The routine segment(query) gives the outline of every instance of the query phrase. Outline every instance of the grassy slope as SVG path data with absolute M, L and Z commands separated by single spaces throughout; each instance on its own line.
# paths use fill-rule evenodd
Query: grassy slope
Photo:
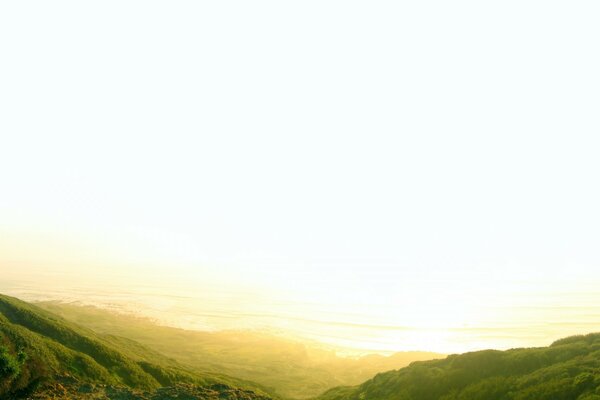
M 320 400 L 491 400 L 499 399 L 508 400 L 600 400 L 600 334 L 592 334 L 585 336 L 577 336 L 557 341 L 548 347 L 536 348 L 514 349 L 506 351 L 487 350 L 450 356 L 443 360 L 416 362 L 405 368 L 380 374 L 357 387 L 336 388 L 320 396 Z
M 416 352 L 398 353 L 389 357 L 372 355 L 358 359 L 339 358 L 332 352 L 271 336 L 246 332 L 198 332 L 159 326 L 146 319 L 115 314 L 102 309 L 57 303 L 39 303 L 40 306 L 101 334 L 110 333 L 129 338 L 141 343 L 184 364 L 205 370 L 218 371 L 234 376 L 260 383 L 286 398 L 307 398 L 314 397 L 333 387 L 340 385 L 354 385 L 362 382 L 379 372 L 402 367 L 416 360 L 423 360 L 444 357 L 436 353 Z
M 0 398 L 31 391 L 41 383 L 51 381 L 57 377 L 69 376 L 77 380 L 149 390 L 181 383 L 202 385 L 221 384 L 250 388 L 260 393 L 261 389 L 256 385 L 222 375 L 209 373 L 201 374 L 196 371 L 183 367 L 175 361 L 168 358 L 133 341 L 112 335 L 99 335 L 88 329 L 77 325 L 38 307 L 7 296 L 0 295 Z

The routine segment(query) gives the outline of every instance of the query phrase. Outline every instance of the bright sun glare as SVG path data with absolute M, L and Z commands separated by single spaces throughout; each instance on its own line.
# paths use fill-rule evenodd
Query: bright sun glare
M 581 12 L 580 4 L 540 1 L 472 2 L 399 2 L 313 1 L 205 2 L 106 1 L 100 2 L 39 2 L 34 11 L 16 1 L 1 5 L 0 23 L 0 54 L 12 63 L 0 63 L 0 179 L 0 271 L 7 282 L 29 282 L 22 292 L 33 297 L 41 285 L 50 293 L 125 304 L 172 323 L 203 329 L 267 329 L 359 351 L 431 350 L 445 352 L 544 344 L 567 334 L 591 330 L 599 296 L 591 288 L 600 283 L 598 153 L 600 70 L 597 13 Z

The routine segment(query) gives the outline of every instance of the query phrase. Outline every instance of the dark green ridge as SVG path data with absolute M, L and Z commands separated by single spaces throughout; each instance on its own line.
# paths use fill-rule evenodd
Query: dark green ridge
M 487 350 L 449 356 L 445 359 L 419 362 L 415 362 L 404 368 L 379 374 L 359 386 L 334 388 L 320 396 L 318 400 L 536 400 L 600 400 L 600 333 L 570 337 L 556 341 L 548 347 L 511 349 L 506 351 Z

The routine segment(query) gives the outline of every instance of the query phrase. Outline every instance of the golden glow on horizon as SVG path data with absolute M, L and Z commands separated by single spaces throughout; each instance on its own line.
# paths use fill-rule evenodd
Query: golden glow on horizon
M 352 348 L 456 351 L 475 348 L 543 344 L 564 334 L 599 330 L 596 287 L 600 282 L 600 186 L 595 184 L 600 166 L 597 137 L 600 84 L 600 59 L 594 39 L 600 36 L 596 2 L 565 5 L 540 1 L 489 3 L 463 1 L 456 3 L 306 1 L 294 4 L 271 1 L 222 3 L 184 1 L 172 6 L 159 2 L 107 1 L 95 5 L 74 2 L 38 3 L 35 10 L 18 3 L 0 4 L 0 38 L 0 52 L 9 62 L 0 63 L 0 238 L 0 275 L 24 285 L 14 289 L 32 295 L 44 281 L 55 295 L 88 295 L 102 302 L 111 296 L 95 293 L 93 286 L 172 322 L 203 328 L 267 327 Z M 161 294 L 152 301 L 148 288 Z

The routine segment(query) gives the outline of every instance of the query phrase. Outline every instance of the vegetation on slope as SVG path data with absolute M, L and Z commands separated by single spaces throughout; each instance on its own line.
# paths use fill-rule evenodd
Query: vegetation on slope
M 559 340 L 548 347 L 516 349 L 505 351 L 488 350 L 449 356 L 445 359 L 413 363 L 405 368 L 380 374 L 357 387 L 349 387 L 333 389 L 320 396 L 320 400 L 494 400 L 541 400 L 545 399 L 560 400 L 600 400 L 600 334 L 591 334 L 586 336 L 577 336 Z
M 114 336 L 101 336 L 88 329 L 76 325 L 35 306 L 10 297 L 0 295 L 0 398 L 26 398 L 58 384 L 63 388 L 76 388 L 85 382 L 111 388 L 130 388 L 152 393 L 164 386 L 174 386 L 184 384 L 200 386 L 220 385 L 224 388 L 243 387 L 262 393 L 257 385 L 216 374 L 200 374 L 132 341 Z
M 377 355 L 371 355 L 356 359 L 336 356 L 335 352 L 270 335 L 247 332 L 199 332 L 159 326 L 147 319 L 117 314 L 97 308 L 49 302 L 37 304 L 54 313 L 88 328 L 99 334 L 114 334 L 131 339 L 185 364 L 203 370 L 218 372 L 260 383 L 275 393 L 287 398 L 309 398 L 314 397 L 333 387 L 341 385 L 355 385 L 365 381 L 377 373 L 406 366 L 412 361 L 439 358 L 444 355 L 425 352 L 410 352 L 398 353 L 388 357 Z

